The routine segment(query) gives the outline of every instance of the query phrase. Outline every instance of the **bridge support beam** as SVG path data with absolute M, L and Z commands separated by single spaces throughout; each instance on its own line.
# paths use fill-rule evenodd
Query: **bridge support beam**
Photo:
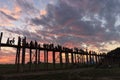
M 44 63 L 45 69 L 48 69 L 48 50 L 44 50 Z
M 22 50 L 22 58 L 21 63 L 22 61 L 22 71 L 24 71 L 25 63 L 25 56 L 26 48 L 25 50 L 26 46 L 26 36 L 22 41 L 22 47 L 23 45 Z
M 71 63 L 74 64 L 74 55 L 73 57 L 74 53 L 72 51 L 71 54 Z
M 40 48 L 38 51 L 38 65 L 41 63 L 40 58 Z
M 36 47 L 35 52 L 35 72 L 37 70 L 38 66 L 38 52 Z
M 30 47 L 29 59 L 29 70 L 33 69 L 32 68 L 32 49 Z
M 53 59 L 53 69 L 55 69 L 56 68 L 55 63 L 56 63 L 55 58 L 55 51 L 53 51 L 53 57 L 52 55 Z
M 66 52 L 65 53 L 65 64 L 66 68 L 68 68 L 69 58 L 68 54 L 70 53 Z
M 21 39 L 22 38 L 18 37 L 18 46 L 16 52 L 15 64 L 17 67 L 17 72 L 21 71 L 20 70 L 20 55 L 21 47 L 20 49 L 21 45 Z
M 62 69 L 63 67 L 63 63 L 62 56 L 62 52 L 61 51 L 59 52 L 60 58 L 60 65 Z
M 1 44 L 3 33 L 4 32 L 1 32 L 0 37 L 0 50 L 1 48 Z

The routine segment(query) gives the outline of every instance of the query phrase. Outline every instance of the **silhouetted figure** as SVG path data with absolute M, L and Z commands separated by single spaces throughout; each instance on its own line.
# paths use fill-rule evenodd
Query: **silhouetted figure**
M 0 50 L 1 48 L 1 42 L 3 34 L 3 32 L 1 32 L 0 39 Z
M 10 39 L 8 37 L 6 44 L 10 44 Z
M 54 48 L 54 44 L 50 44 L 50 48 L 53 49 Z
M 18 45 L 17 49 L 16 58 L 15 64 L 17 64 L 17 71 L 21 70 L 20 69 L 20 52 L 21 40 L 20 35 L 18 38 L 18 44 L 16 45 Z M 8 43 L 9 45 L 9 37 L 7 41 Z
M 15 38 L 13 38 L 13 44 L 15 44 Z
M 11 39 L 13 40 L 9 40 L 9 44 L 11 45 L 15 44 L 15 38 Z
M 21 37 L 19 35 L 18 40 L 18 45 L 21 46 Z
M 38 44 L 36 40 L 35 41 L 35 48 L 37 48 Z
M 28 42 L 26 42 L 26 47 L 29 47 L 30 46 Z
M 0 38 L 0 42 L 1 41 L 3 34 L 3 32 L 1 32 Z
M 63 48 L 59 45 L 58 44 L 58 49 L 61 50 Z
M 25 46 L 26 46 L 26 38 L 25 36 L 22 40 L 22 45 Z
M 33 41 L 31 41 L 30 44 L 30 48 L 34 47 Z
M 43 44 L 43 47 L 46 48 L 47 48 L 47 44 Z

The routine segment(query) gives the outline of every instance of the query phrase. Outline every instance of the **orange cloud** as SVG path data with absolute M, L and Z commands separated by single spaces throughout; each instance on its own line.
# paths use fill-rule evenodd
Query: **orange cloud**
M 43 16 L 47 14 L 47 11 L 45 10 L 40 10 L 40 15 L 42 15 Z
M 0 8 L 0 12 L 1 12 L 0 16 L 1 16 L 0 22 L 0 26 L 15 26 L 13 22 L 14 21 L 20 19 L 21 13 L 21 8 L 18 6 L 16 6 L 12 9 L 14 10 L 10 10 L 6 8 Z
M 14 9 L 15 12 L 13 14 L 14 18 L 19 19 L 21 14 L 20 14 L 22 10 L 19 6 L 16 5 Z
M 6 8 L 0 8 L 0 11 L 16 19 L 19 19 L 20 17 L 21 8 L 18 6 L 14 6 L 16 7 L 12 10 L 10 10 Z

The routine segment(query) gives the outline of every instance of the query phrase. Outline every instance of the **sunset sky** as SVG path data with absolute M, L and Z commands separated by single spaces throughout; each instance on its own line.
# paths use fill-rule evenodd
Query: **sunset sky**
M 16 41 L 18 36 L 22 36 L 20 37 L 26 36 L 28 41 L 32 40 L 36 40 L 40 43 L 51 43 L 58 44 L 69 47 L 87 48 L 99 52 L 107 52 L 120 46 L 120 0 L 0 0 L 0 32 L 4 32 L 4 33 L 2 41 L 4 44 L 9 36 L 11 38 L 15 37 Z M 14 56 L 15 52 L 15 50 L 7 48 L 3 48 L 0 52 L 0 64 L 4 61 L 13 60 L 10 56 Z

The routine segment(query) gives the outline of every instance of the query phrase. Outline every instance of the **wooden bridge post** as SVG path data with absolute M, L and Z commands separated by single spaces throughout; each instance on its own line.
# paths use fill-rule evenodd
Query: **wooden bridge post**
M 75 61 L 75 65 L 77 62 L 76 58 L 77 60 L 76 54 L 77 56 L 76 51 L 74 55 L 75 59 L 74 57 Z
M 29 70 L 33 69 L 32 68 L 32 51 L 33 45 L 33 41 L 31 41 L 30 43 L 30 47 L 29 51 L 30 49 L 29 60 Z
M 25 54 L 26 42 L 26 37 L 24 37 L 24 39 L 22 41 L 22 70 L 23 72 L 25 65 L 24 67 L 25 63 Z
M 74 55 L 73 57 L 74 54 L 72 50 L 71 55 L 71 63 L 74 64 Z
M 98 54 L 98 63 L 102 62 L 101 61 L 100 56 L 101 58 L 101 54 Z
M 40 43 L 38 46 L 38 64 L 40 64 L 41 63 L 40 58 Z
M 85 56 L 82 52 L 83 56 L 83 64 L 85 64 Z
M 38 44 L 36 40 L 35 42 L 35 72 L 37 70 L 38 66 Z
M 66 53 L 68 54 L 67 57 L 68 55 L 67 61 L 68 65 L 70 62 L 69 55 L 69 51 Z
M 29 60 L 29 70 L 31 70 L 32 66 L 31 68 L 32 64 L 32 49 L 30 47 L 30 51 Z
M 62 52 L 61 49 L 59 53 L 60 57 L 60 63 L 61 69 L 63 67 L 63 63 L 62 56 Z
M 0 37 L 0 50 L 1 48 L 1 44 L 3 33 L 4 32 L 1 32 Z
M 49 51 L 47 49 L 46 54 L 46 67 L 48 71 L 48 55 L 49 57 L 48 53 Z
M 69 59 L 67 50 L 65 50 L 65 67 L 68 68 Z
M 56 68 L 55 63 L 55 51 L 53 49 L 53 56 L 52 54 L 53 60 L 53 69 L 55 69 Z
M 88 64 L 88 52 L 86 55 L 86 64 Z
M 81 59 L 80 63 L 83 64 L 83 54 L 80 54 L 80 61 Z
M 86 58 L 86 62 L 87 66 L 89 62 L 89 58 L 88 53 L 89 55 L 87 48 L 85 52 Z
M 95 59 L 97 65 L 98 63 L 98 58 L 97 54 L 95 54 Z
M 93 64 L 95 64 L 95 54 L 91 54 L 93 55 Z
M 84 64 L 84 54 L 83 53 L 81 54 L 82 58 L 82 64 Z
M 79 64 L 83 63 L 83 55 L 80 53 L 78 53 L 78 63 L 81 63 Z
M 97 60 L 98 65 L 99 63 L 99 54 L 95 55 L 97 56 L 96 58 Z
M 80 57 L 80 56 L 77 52 L 76 56 L 77 54 L 77 63 L 79 63 Z
M 46 52 L 45 51 L 47 50 L 44 50 L 44 70 L 46 66 Z
M 101 62 L 101 52 L 98 57 L 99 63 Z M 106 55 L 105 56 L 106 58 Z
M 43 45 L 44 49 L 44 65 L 45 69 L 48 69 L 48 46 L 49 48 L 48 44 L 45 44 Z
M 78 65 L 79 62 L 79 58 L 81 58 L 77 55 L 79 55 L 78 48 L 75 48 L 76 52 L 76 62 Z
M 91 51 L 89 51 L 89 62 L 91 65 L 91 59 L 92 61 L 91 55 Z
M 20 68 L 20 55 L 21 43 L 21 39 L 22 38 L 18 37 L 18 42 L 17 46 L 18 44 L 16 54 L 15 64 L 17 65 L 17 72 L 19 72 Z
M 94 64 L 97 64 L 96 57 L 97 54 L 94 50 Z

